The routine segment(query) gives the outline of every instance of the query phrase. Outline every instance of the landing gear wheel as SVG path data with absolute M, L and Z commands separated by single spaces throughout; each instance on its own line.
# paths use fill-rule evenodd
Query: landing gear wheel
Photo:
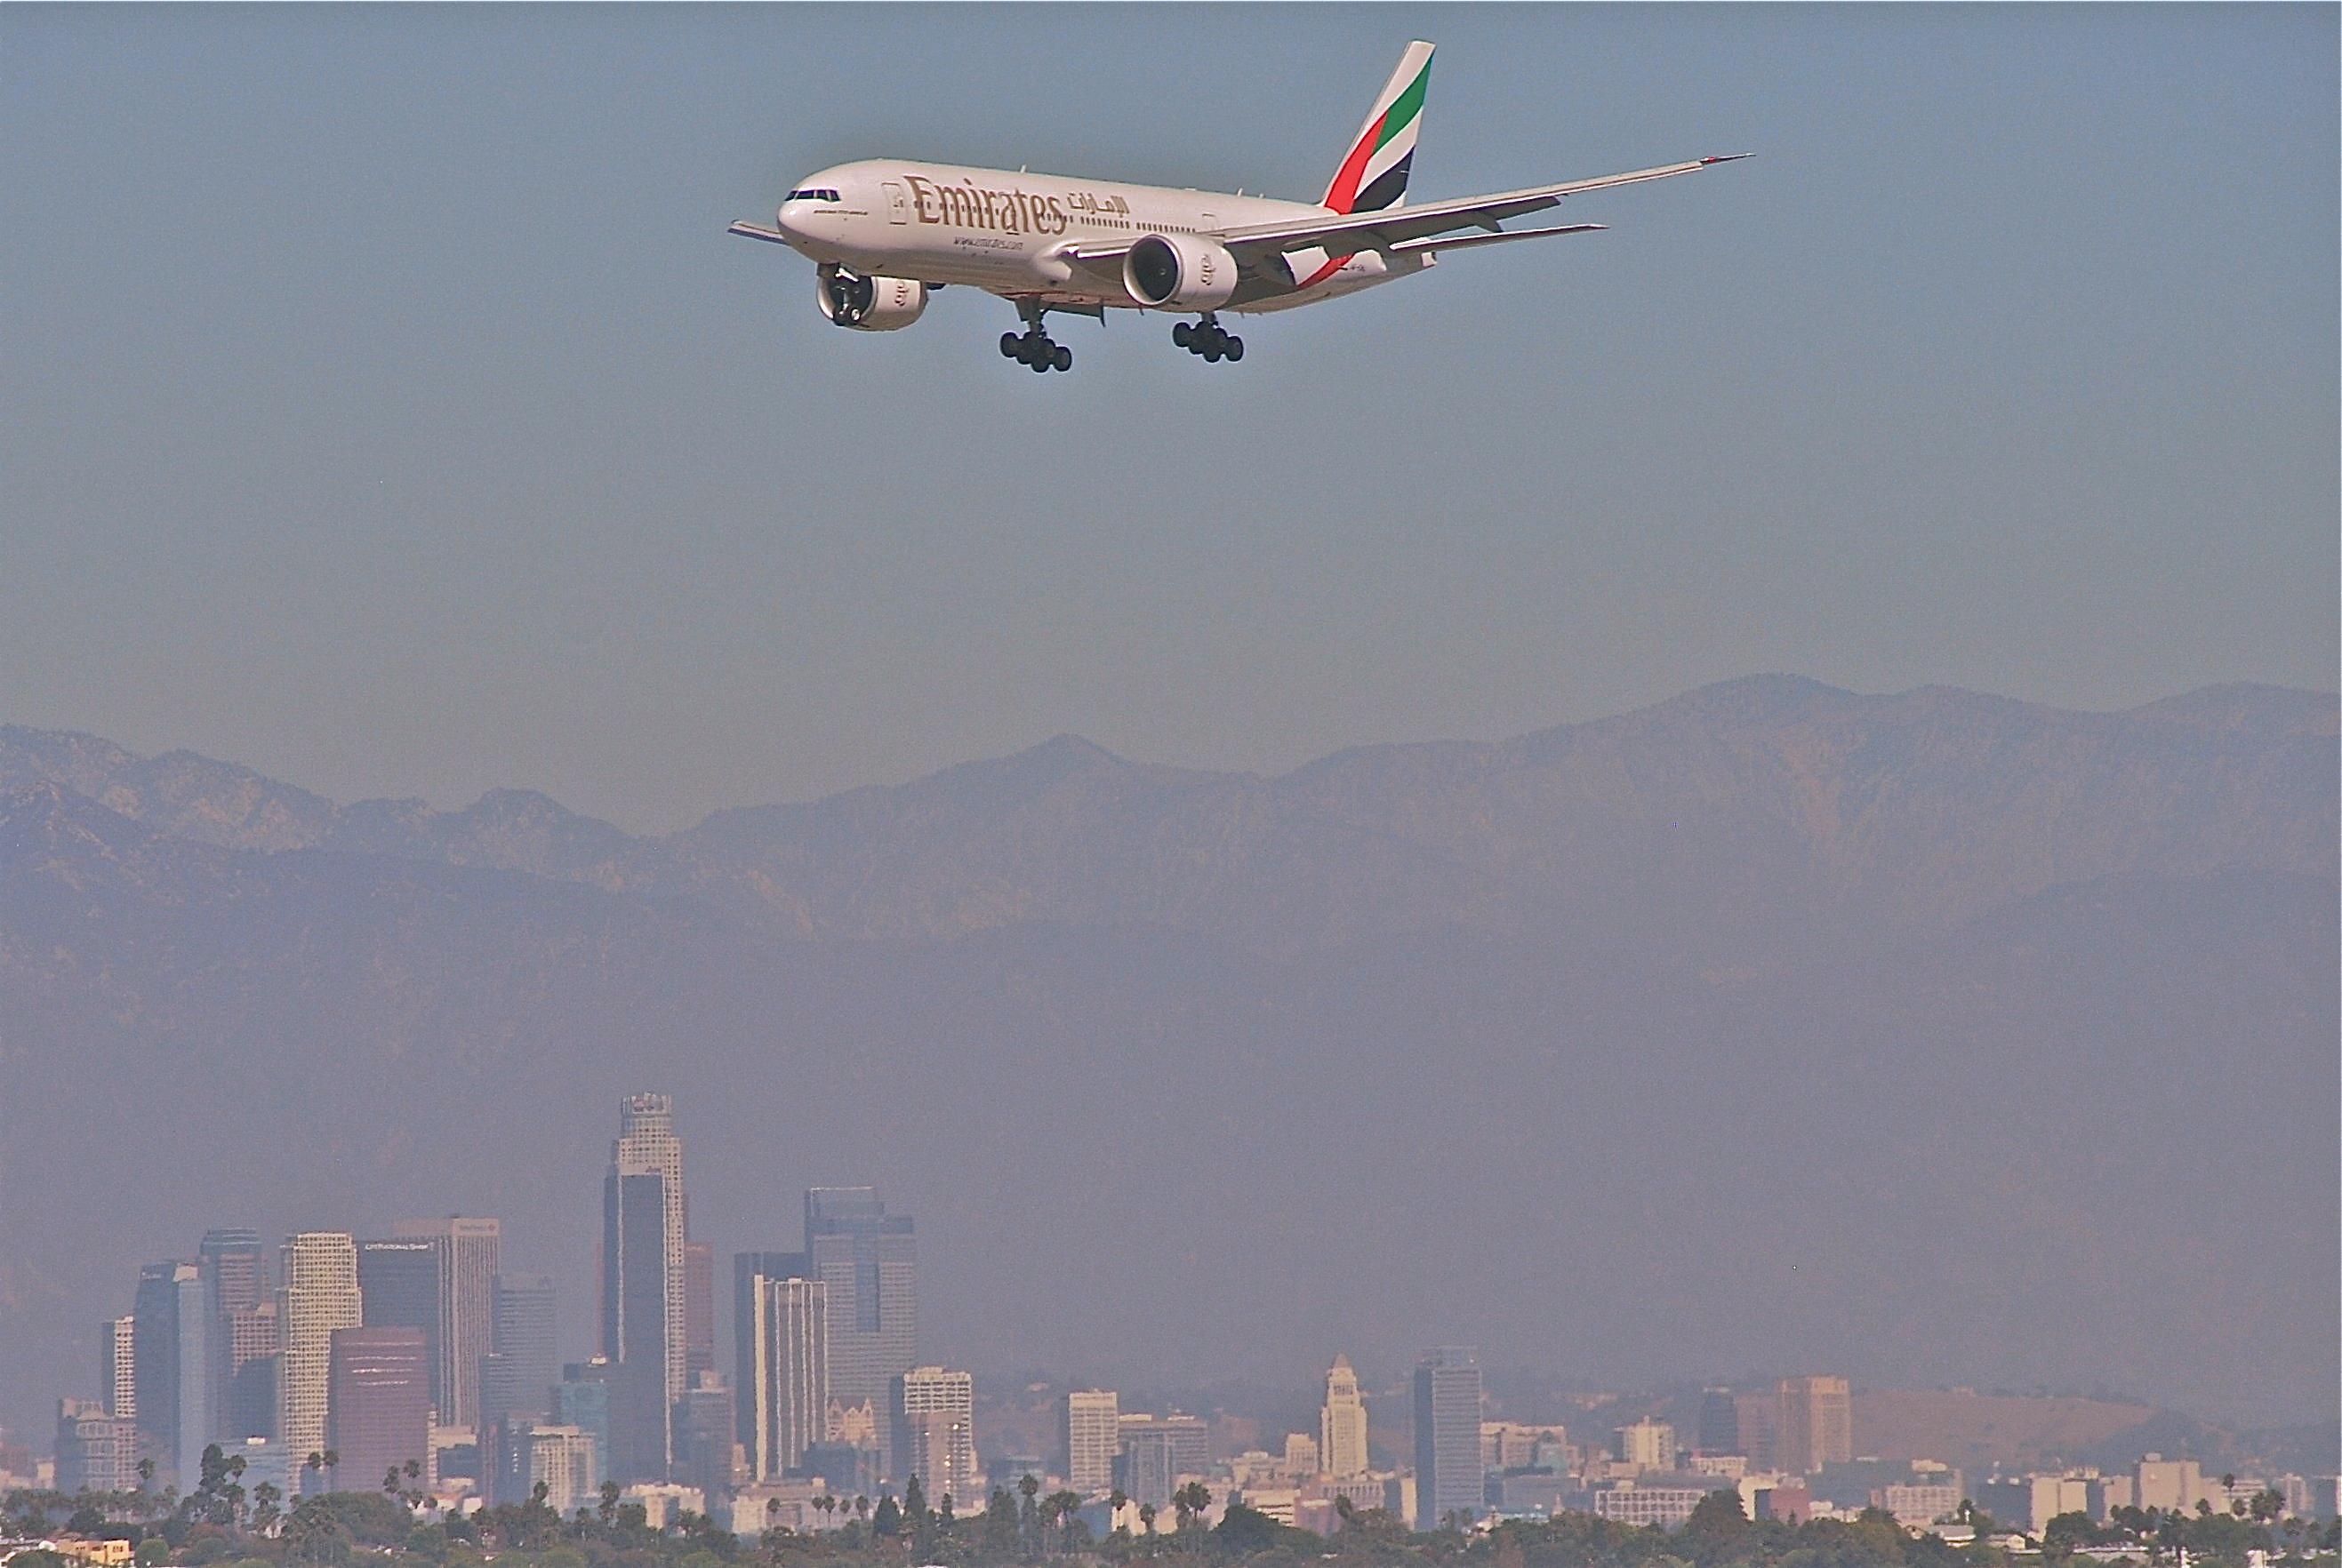
M 1071 349 L 1064 345 L 1056 345 L 1051 355 L 1050 363 L 1053 368 L 1059 372 L 1068 372 L 1074 360 Z
M 1206 363 L 1217 363 L 1223 356 L 1223 347 L 1218 336 L 1215 335 L 1206 340 L 1199 352 Z
M 1225 357 L 1231 362 L 1240 361 L 1244 355 L 1244 344 L 1241 336 L 1227 335 L 1224 349 Z
M 1013 360 L 1020 358 L 1023 351 L 1023 339 L 1016 333 L 1003 332 L 999 341 L 999 349 L 1003 356 Z
M 1026 362 L 1035 373 L 1046 373 L 1051 368 L 1052 361 L 1046 351 L 1043 349 L 1030 355 Z
M 1175 324 L 1171 335 L 1175 345 L 1182 348 L 1191 348 L 1193 345 L 1194 328 L 1191 323 L 1181 321 Z

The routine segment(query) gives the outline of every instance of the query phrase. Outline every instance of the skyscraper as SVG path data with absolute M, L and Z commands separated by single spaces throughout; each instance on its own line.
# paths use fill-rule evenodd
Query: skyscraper
M 553 1423 L 586 1432 L 596 1443 L 597 1475 L 611 1478 L 613 1390 L 617 1386 L 619 1369 L 606 1358 L 597 1356 L 585 1363 L 565 1364 L 561 1381 L 553 1389 Z
M 1175 1434 L 1157 1426 L 1148 1424 L 1124 1428 L 1115 1480 L 1134 1504 L 1152 1506 L 1159 1511 L 1167 1508 L 1183 1470 L 1177 1456 Z
M 612 1413 L 612 1462 L 616 1480 L 665 1479 L 673 1460 L 673 1409 L 686 1388 L 687 1317 L 681 1144 L 676 1134 L 671 1096 L 645 1093 L 622 1100 L 620 1132 L 606 1174 L 600 1347 L 617 1371 Z
M 721 1517 L 733 1487 L 736 1444 L 733 1393 L 713 1371 L 703 1371 L 695 1375 L 695 1384 L 677 1403 L 675 1418 L 676 1453 L 673 1479 L 685 1486 L 699 1488 L 710 1515 Z
M 434 1402 L 442 1425 L 477 1427 L 480 1413 L 478 1381 L 482 1360 L 490 1353 L 493 1335 L 494 1282 L 501 1263 L 501 1225 L 495 1218 L 450 1216 L 438 1219 L 398 1222 L 393 1228 L 396 1238 L 428 1241 L 438 1258 L 437 1320 L 432 1338 Z
M 1418 1530 L 1436 1530 L 1452 1514 L 1468 1524 L 1485 1507 L 1480 1435 L 1482 1382 L 1475 1349 L 1448 1346 L 1426 1352 L 1416 1369 L 1414 1389 Z
M 371 1328 L 410 1328 L 422 1335 L 425 1367 L 432 1375 L 429 1394 L 433 1408 L 438 1409 L 437 1371 L 440 1362 L 441 1304 L 443 1291 L 443 1255 L 429 1238 L 402 1236 L 390 1239 L 367 1239 L 357 1242 L 357 1275 L 361 1292 L 363 1325 Z
M 751 1473 L 759 1483 L 779 1480 L 801 1463 L 807 1448 L 826 1441 L 829 1360 L 827 1291 L 822 1281 L 774 1276 L 752 1275 L 752 1309 L 746 1323 L 738 1329 L 747 1363 L 738 1397 L 750 1410 L 751 1438 L 747 1446 Z
M 1736 1449 L 1746 1457 L 1751 1471 L 1768 1472 L 1777 1469 L 1777 1437 L 1779 1406 L 1779 1395 L 1777 1390 L 1757 1393 L 1741 1393 L 1734 1395 Z
M 887 1412 L 895 1381 L 916 1364 L 916 1239 L 912 1216 L 888 1213 L 872 1187 L 812 1188 L 806 1194 L 806 1248 L 812 1273 L 827 1286 L 830 1397 L 846 1406 L 868 1403 L 876 1413 Z M 890 1476 L 901 1471 L 892 1454 L 882 1451 L 885 1470 Z M 882 1444 L 892 1438 L 893 1423 L 881 1423 Z
M 159 1483 L 175 1463 L 177 1407 L 177 1349 L 176 1297 L 173 1284 L 176 1263 L 160 1261 L 140 1266 L 133 1305 L 133 1411 L 137 1434 L 138 1457 L 154 1461 Z
M 491 1350 L 481 1375 L 482 1426 L 515 1419 L 543 1419 L 551 1409 L 551 1390 L 559 1374 L 555 1293 L 551 1279 L 546 1275 L 499 1273 L 495 1281 Z
M 331 1334 L 336 1330 L 363 1326 L 355 1240 L 343 1233 L 301 1233 L 288 1239 L 283 1249 L 282 1351 L 278 1435 L 295 1465 L 325 1447 L 330 1387 Z
M 687 1389 L 697 1389 L 699 1373 L 715 1370 L 714 1248 L 710 1244 L 688 1241 L 687 1234 L 685 1247 L 686 1373 Z
M 1852 1458 L 1850 1394 L 1846 1378 L 1832 1376 L 1808 1376 L 1785 1379 L 1778 1384 L 1775 1462 L 1782 1471 L 1809 1476 L 1826 1465 L 1847 1463 Z
M 1365 1475 L 1369 1467 L 1367 1445 L 1367 1413 L 1355 1372 L 1345 1355 L 1337 1354 L 1327 1374 L 1325 1401 L 1320 1417 L 1320 1461 L 1326 1474 L 1338 1481 Z
M 226 1322 L 227 1378 L 222 1417 L 224 1440 L 231 1443 L 276 1436 L 281 1411 L 282 1322 L 279 1303 L 272 1296 L 251 1306 L 229 1312 Z
M 756 1325 L 757 1310 L 756 1282 L 761 1278 L 777 1280 L 813 1278 L 809 1260 L 803 1253 L 767 1251 L 737 1252 L 734 1256 L 732 1311 L 735 1355 L 734 1386 L 738 1395 L 736 1415 L 737 1439 L 749 1457 L 751 1473 L 760 1480 L 765 1479 L 757 1464 L 756 1402 L 758 1342 Z M 826 1389 L 826 1366 L 823 1382 Z
M 142 1457 L 154 1459 L 159 1482 L 192 1489 L 199 1476 L 201 1451 L 212 1436 L 211 1372 L 206 1330 L 208 1314 L 202 1270 L 193 1263 L 163 1262 L 142 1266 L 132 1316 L 132 1383 Z
M 1114 1463 L 1120 1448 L 1118 1393 L 1112 1390 L 1075 1390 L 1066 1394 L 1065 1408 L 1065 1440 L 1067 1457 L 1066 1473 L 1070 1489 L 1086 1498 L 1106 1493 L 1114 1485 Z
M 235 1375 L 244 1363 L 238 1356 L 239 1324 L 271 1297 L 266 1250 L 256 1229 L 217 1226 L 205 1232 L 198 1249 L 198 1264 L 205 1283 L 207 1393 L 212 1439 L 233 1444 L 254 1433 L 239 1402 Z M 247 1345 L 252 1333 L 246 1328 L 244 1340 Z
M 199 1246 L 198 1259 L 206 1274 L 213 1311 L 222 1314 L 255 1307 L 269 1296 L 266 1252 L 257 1230 L 235 1227 L 208 1229 Z
M 1697 1445 L 1700 1452 L 1710 1454 L 1745 1453 L 1740 1445 L 1736 1408 L 1734 1395 L 1728 1388 L 1710 1387 L 1703 1392 L 1697 1431 Z
M 946 1495 L 966 1503 L 976 1496 L 972 1374 L 938 1366 L 916 1367 L 894 1378 L 890 1393 L 895 1478 L 906 1482 L 916 1474 L 928 1497 L 939 1501 Z
M 431 1414 L 429 1342 L 420 1329 L 408 1325 L 344 1328 L 330 1333 L 327 1443 L 337 1453 L 336 1479 L 344 1490 L 369 1491 L 381 1486 L 388 1473 L 415 1462 L 418 1475 L 428 1463 Z
M 135 1313 L 106 1320 L 102 1331 L 102 1386 L 106 1390 L 105 1407 L 109 1414 L 134 1422 L 136 1414 L 135 1321 Z

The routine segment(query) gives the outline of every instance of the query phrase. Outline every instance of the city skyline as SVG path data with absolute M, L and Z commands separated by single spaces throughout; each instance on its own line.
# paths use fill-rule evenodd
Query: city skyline
M 1579 1515 L 1621 1526 L 1691 1532 L 1723 1508 L 1744 1528 L 1839 1522 L 1925 1541 L 1987 1526 L 2023 1543 L 2060 1532 L 2149 1533 L 2174 1517 L 2268 1531 L 2332 1528 L 2342 1477 L 2141 1453 L 2135 1463 L 1964 1463 L 1861 1456 L 1853 1386 L 1835 1373 L 1706 1388 L 1673 1406 L 1606 1395 L 1575 1403 L 1565 1419 L 1510 1420 L 1490 1396 L 1475 1348 L 1435 1345 L 1416 1358 L 1406 1443 L 1375 1428 L 1366 1382 L 1340 1351 L 1318 1380 L 1319 1406 L 1289 1424 L 1235 1427 L 1107 1387 L 1031 1381 L 991 1409 L 1016 1431 L 987 1442 L 975 1374 L 927 1360 L 890 1375 L 885 1415 L 824 1393 L 895 1353 L 916 1359 L 914 1221 L 867 1187 L 808 1186 L 803 1195 L 806 1252 L 735 1253 L 740 1387 L 702 1365 L 682 1391 L 666 1389 L 677 1241 L 666 1216 L 686 1214 L 687 1121 L 670 1094 L 626 1094 L 603 1185 L 614 1257 L 605 1257 L 603 1345 L 624 1353 L 565 1364 L 539 1401 L 524 1385 L 553 1364 L 559 1313 L 549 1280 L 497 1267 L 505 1227 L 492 1217 L 399 1223 L 389 1239 L 304 1231 L 270 1253 L 249 1227 L 207 1229 L 193 1263 L 153 1262 L 136 1269 L 134 1313 L 105 1323 L 100 1402 L 61 1394 L 47 1461 L 0 1433 L 0 1477 L 79 1492 L 146 1493 L 201 1471 L 197 1507 L 240 1526 L 246 1496 L 299 1510 L 323 1492 L 368 1492 L 446 1528 L 514 1530 L 515 1510 L 539 1503 L 575 1527 L 720 1530 L 772 1542 L 772 1532 L 949 1532 L 959 1516 L 1035 1520 L 1075 1541 L 1135 1542 L 1164 1533 L 1303 1530 L 1332 1543 L 1364 1519 L 1406 1523 L 1417 1534 L 1529 1527 Z M 267 1431 L 240 1433 L 235 1410 L 208 1392 L 234 1384 L 237 1341 L 226 1327 L 274 1304 L 287 1324 L 275 1380 L 281 1395 Z M 443 1420 L 445 1341 L 482 1336 L 470 1397 L 500 1401 L 501 1414 L 475 1427 Z M 492 1269 L 485 1320 L 469 1325 L 455 1300 L 462 1237 L 479 1244 L 470 1264 Z M 1046 1392 L 1059 1443 L 1026 1453 L 1014 1403 Z M 874 1326 L 841 1345 L 827 1332 L 833 1287 Z M 643 1408 L 646 1387 L 675 1394 L 664 1411 Z M 698 1238 L 699 1275 L 716 1248 Z M 713 1323 L 693 1333 L 712 1355 Z

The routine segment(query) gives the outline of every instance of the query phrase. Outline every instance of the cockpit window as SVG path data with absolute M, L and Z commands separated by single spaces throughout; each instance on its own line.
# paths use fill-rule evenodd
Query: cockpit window
M 786 199 L 833 202 L 841 201 L 840 194 L 835 189 L 825 188 L 802 188 L 790 191 Z

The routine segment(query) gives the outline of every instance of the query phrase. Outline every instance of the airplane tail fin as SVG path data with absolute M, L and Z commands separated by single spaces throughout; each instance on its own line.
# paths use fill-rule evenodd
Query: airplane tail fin
M 1328 187 L 1322 205 L 1342 214 L 1378 211 L 1398 205 L 1403 199 L 1421 119 L 1434 45 L 1417 40 L 1409 44 L 1399 64 L 1376 99 L 1364 126 Z

